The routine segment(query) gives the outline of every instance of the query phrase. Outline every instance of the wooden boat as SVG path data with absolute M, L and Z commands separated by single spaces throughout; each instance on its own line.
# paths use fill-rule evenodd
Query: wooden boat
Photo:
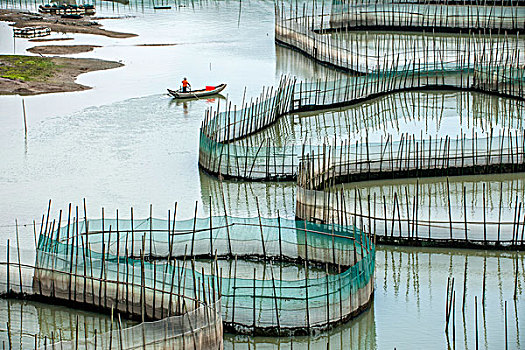
M 217 94 L 224 90 L 226 88 L 226 84 L 222 84 L 215 86 L 208 86 L 204 89 L 188 91 L 189 92 L 182 92 L 182 89 L 177 90 L 173 90 L 167 89 L 169 94 L 174 97 L 180 99 L 184 99 L 197 98 L 209 96 Z

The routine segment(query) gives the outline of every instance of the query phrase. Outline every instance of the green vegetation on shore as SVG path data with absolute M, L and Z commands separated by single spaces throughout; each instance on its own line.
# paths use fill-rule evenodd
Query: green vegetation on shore
M 25 81 L 36 81 L 34 80 L 44 81 L 53 75 L 53 73 L 59 66 L 54 63 L 51 58 L 46 57 L 11 55 L 0 55 L 0 77 L 14 80 Z

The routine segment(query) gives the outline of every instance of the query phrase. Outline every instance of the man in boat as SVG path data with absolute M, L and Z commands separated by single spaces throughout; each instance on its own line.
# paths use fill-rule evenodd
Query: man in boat
M 191 88 L 191 84 L 188 82 L 186 77 L 185 76 L 182 82 L 182 92 L 187 92 L 190 90 L 187 88 Z

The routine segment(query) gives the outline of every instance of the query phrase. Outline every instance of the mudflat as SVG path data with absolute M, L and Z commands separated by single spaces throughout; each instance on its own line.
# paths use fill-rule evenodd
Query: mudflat
M 83 53 L 93 51 L 93 49 L 102 46 L 92 45 L 45 45 L 41 46 L 37 46 L 27 49 L 28 52 L 39 54 L 64 55 L 71 54 Z
M 116 68 L 123 66 L 120 62 L 108 61 L 98 59 L 76 58 L 52 57 L 24 56 L 22 55 L 0 55 L 0 95 L 10 94 L 31 95 L 58 92 L 65 92 L 80 91 L 92 88 L 75 82 L 77 76 L 83 73 Z
M 74 38 L 34 38 L 27 41 L 32 42 L 46 42 L 61 41 L 65 41 L 74 40 Z

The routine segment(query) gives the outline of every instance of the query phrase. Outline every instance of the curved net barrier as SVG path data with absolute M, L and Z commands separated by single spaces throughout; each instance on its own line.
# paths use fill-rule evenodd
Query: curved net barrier
M 388 137 L 384 142 L 356 142 L 352 144 L 344 141 L 339 145 L 320 145 L 309 154 L 304 156 L 299 171 L 301 175 L 297 180 L 298 186 L 314 189 L 322 189 L 332 183 L 352 182 L 398 178 L 465 175 L 471 175 L 487 173 L 500 173 L 521 172 L 525 171 L 525 132 L 521 130 L 503 130 L 495 135 L 491 132 L 472 133 L 471 138 L 464 134 L 460 137 L 422 138 L 404 133 L 397 142 Z
M 428 16 L 419 17 L 421 22 L 411 24 L 414 30 L 436 25 L 456 31 L 477 22 L 487 32 L 495 31 L 501 35 L 490 36 L 471 34 L 454 37 L 425 33 L 417 36 L 353 34 L 343 28 L 351 16 L 367 7 L 377 19 L 387 13 L 393 16 L 370 26 L 401 25 L 410 16 L 418 16 L 421 5 L 416 3 L 404 4 L 400 8 L 413 7 L 415 12 L 402 18 L 395 16 L 392 3 L 361 3 L 350 11 L 344 3 L 333 2 L 332 10 L 317 16 L 314 8 L 300 10 L 292 5 L 288 11 L 282 6 L 276 5 L 275 39 L 277 43 L 290 47 L 323 64 L 357 74 L 334 81 L 323 80 L 301 81 L 287 79 L 286 94 L 274 95 L 267 101 L 274 105 L 274 96 L 281 96 L 284 100 L 279 114 L 270 108 L 268 118 L 263 108 L 256 113 L 244 113 L 252 105 L 243 103 L 240 108 L 228 106 L 224 112 L 209 112 L 201 128 L 199 166 L 210 174 L 225 178 L 257 180 L 297 180 L 296 218 L 321 224 L 350 225 L 368 225 L 365 232 L 374 232 L 380 241 L 424 245 L 492 246 L 512 248 L 523 246 L 523 240 L 519 234 L 521 209 L 518 205 L 512 222 L 507 214 L 496 221 L 462 210 L 461 223 L 452 217 L 452 203 L 446 220 L 430 218 L 421 221 L 417 200 L 402 215 L 398 201 L 374 201 L 375 206 L 382 205 L 382 213 L 357 211 L 357 204 L 350 210 L 344 194 L 334 189 L 336 184 L 378 179 L 517 172 L 524 171 L 525 134 L 518 130 L 501 130 L 496 136 L 492 131 L 437 138 L 404 134 L 397 140 L 390 136 L 380 142 L 372 142 L 367 139 L 354 142 L 346 141 L 329 146 L 298 144 L 275 144 L 272 140 L 254 134 L 274 124 L 283 114 L 335 108 L 357 104 L 388 94 L 417 90 L 475 91 L 508 98 L 519 109 L 525 98 L 524 44 L 519 35 L 523 28 L 521 7 L 501 4 L 459 6 L 453 10 L 444 3 L 425 7 L 435 20 L 430 24 Z M 214 133 L 216 119 L 235 125 L 256 125 L 244 133 L 232 132 L 230 127 L 221 125 L 220 132 L 236 137 L 217 137 Z M 445 9 L 453 11 L 449 13 L 436 12 Z
M 383 36 L 368 38 L 368 34 L 354 36 L 340 33 L 334 38 L 316 29 L 315 16 L 302 15 L 292 8 L 288 19 L 283 7 L 276 6 L 275 38 L 278 43 L 284 44 L 303 53 L 317 61 L 347 71 L 359 72 L 359 76 L 347 76 L 336 81 L 321 80 L 303 81 L 282 77 L 277 89 L 267 89 L 255 101 L 243 101 L 239 108 L 228 103 L 224 109 L 208 110 L 200 129 L 199 166 L 208 173 L 226 178 L 257 180 L 293 180 L 297 175 L 297 166 L 302 156 L 311 151 L 312 146 L 293 144 L 275 145 L 270 138 L 260 140 L 250 137 L 272 125 L 283 115 L 297 112 L 312 111 L 353 105 L 388 94 L 416 90 L 450 90 L 482 92 L 523 101 L 525 97 L 525 70 L 523 66 L 525 49 L 525 44 L 518 34 L 514 36 L 502 35 L 491 36 L 470 34 L 458 37 L 454 37 L 425 33 L 417 36 L 398 38 Z
M 56 339 L 49 339 L 49 345 L 42 346 L 38 349 L 141 349 L 154 348 L 183 349 L 187 348 L 198 349 L 222 349 L 222 326 L 220 314 L 220 301 L 216 301 L 212 307 L 213 313 L 208 306 L 203 306 L 179 316 L 171 316 L 161 320 L 141 323 L 127 328 L 122 328 L 119 321 L 117 330 L 113 330 L 86 338 L 55 342 Z
M 211 108 L 206 113 L 204 120 L 201 124 L 201 134 L 205 134 L 209 138 L 214 140 L 215 142 L 228 143 L 245 138 L 253 134 L 268 125 L 272 124 L 279 117 L 288 112 L 290 105 L 291 94 L 293 94 L 294 80 L 284 76 L 276 89 L 272 87 L 268 89 L 264 89 L 260 96 L 249 102 L 245 102 L 243 97 L 242 107 L 238 111 L 234 105 L 232 109 L 231 101 L 221 113 L 219 103 L 215 114 Z
M 510 97 L 523 102 L 525 90 L 525 70 L 516 66 L 491 66 L 489 62 L 477 62 L 475 69 L 470 69 L 468 65 L 455 72 L 439 71 L 435 72 L 413 71 L 397 71 L 396 69 L 379 74 L 370 74 L 360 77 L 349 77 L 346 82 L 294 82 L 290 100 L 285 103 L 290 106 L 289 112 L 312 110 L 355 104 L 390 93 L 412 90 L 455 90 L 478 91 Z M 199 166 L 210 174 L 222 176 L 226 178 L 237 178 L 255 180 L 293 180 L 297 174 L 297 166 L 303 154 L 310 152 L 313 146 L 292 144 L 277 146 L 268 138 L 256 141 L 249 137 L 233 142 L 222 142 L 215 139 L 217 134 L 213 134 L 215 118 L 206 119 L 201 129 L 199 151 Z M 233 115 L 228 111 L 215 114 L 217 118 L 224 120 L 225 115 L 236 116 L 229 120 L 230 125 L 256 124 L 259 131 L 271 125 L 282 115 L 271 113 L 272 118 L 265 121 L 263 112 L 252 117 L 236 110 Z M 222 126 L 220 130 L 229 130 Z
M 399 70 L 412 69 L 412 63 L 417 63 L 419 70 L 430 71 L 438 69 L 452 71 L 469 64 L 472 65 L 483 56 L 487 56 L 483 61 L 505 62 L 504 58 L 508 51 L 524 47 L 519 38 L 519 32 L 523 33 L 525 28 L 518 30 L 516 35 L 509 35 L 508 31 L 500 31 L 496 36 L 477 35 L 468 30 L 465 35 L 455 36 L 436 34 L 437 30 L 430 27 L 428 32 L 417 36 L 411 35 L 394 35 L 354 34 L 350 30 L 330 29 L 327 25 L 328 20 L 324 22 L 327 28 L 323 27 L 323 15 L 319 24 L 322 29 L 317 27 L 318 17 L 314 14 L 310 16 L 304 10 L 302 14 L 292 7 L 287 12 L 286 7 L 276 6 L 275 41 L 279 44 L 284 45 L 296 50 L 321 63 L 346 71 L 366 74 L 391 69 L 394 65 L 404 69 Z M 521 20 L 515 21 L 513 25 L 525 26 L 523 19 L 525 14 L 521 14 Z M 494 12 L 493 7 L 487 7 L 488 11 Z M 525 13 L 525 6 L 519 10 Z M 397 3 L 395 6 L 404 6 Z M 428 9 L 433 6 L 424 6 Z
M 36 251 L 29 251 L 9 245 L 0 250 L 0 292 L 2 296 L 34 300 L 117 314 L 119 318 L 118 326 L 109 332 L 82 339 L 76 338 L 70 341 L 62 341 L 58 338 L 49 340 L 42 348 L 48 348 L 130 349 L 147 348 L 156 346 L 182 348 L 187 346 L 197 349 L 222 348 L 223 336 L 219 291 L 213 275 L 203 277 L 191 269 L 179 267 L 171 261 L 159 264 L 139 259 L 124 258 L 110 253 L 104 246 L 102 250 L 90 249 L 89 235 L 71 236 L 71 242 L 57 240 L 41 233 Z M 139 325 L 128 328 L 121 328 L 120 315 L 141 321 Z M 180 287 L 172 288 L 174 279 Z
M 157 292 L 147 298 L 151 303 L 136 305 L 146 307 L 153 304 L 157 307 L 144 311 L 145 316 L 158 318 L 168 314 L 170 305 L 174 311 L 181 307 L 181 302 L 163 298 L 159 291 L 169 290 L 181 298 L 192 299 L 197 295 L 209 304 L 216 286 L 220 298 L 222 318 L 225 327 L 239 333 L 273 335 L 296 334 L 310 334 L 316 330 L 325 329 L 345 321 L 366 309 L 372 300 L 375 256 L 375 247 L 371 237 L 353 225 L 346 226 L 317 224 L 280 218 L 238 218 L 224 215 L 186 220 L 177 220 L 169 215 L 167 220 L 150 218 L 142 220 L 126 219 L 97 219 L 76 221 L 64 226 L 57 222 L 58 230 L 49 225 L 38 245 L 54 252 L 67 250 L 71 242 L 80 240 L 80 246 L 92 254 L 113 257 L 121 265 L 112 264 L 120 271 L 144 270 L 143 276 L 156 279 L 141 284 Z M 140 300 L 140 291 L 131 294 L 122 288 L 114 308 L 129 313 L 128 300 Z M 213 289 L 202 295 L 203 280 Z M 88 293 L 79 297 L 98 305 Z M 260 261 L 264 272 L 255 271 Z M 126 282 L 121 282 L 124 289 L 130 282 L 128 276 Z M 113 268 L 113 280 L 120 279 Z M 108 296 L 116 295 L 117 291 L 112 289 Z M 229 264 L 228 268 L 218 266 L 222 264 Z M 66 257 L 77 253 L 66 252 Z M 88 282 L 87 291 L 93 287 Z M 93 288 L 101 288 L 97 283 Z
M 518 1 L 509 2 L 499 1 L 465 1 L 449 0 L 430 2 L 432 1 L 409 1 L 405 2 L 393 1 L 372 1 L 368 0 L 358 1 L 334 0 L 328 14 L 324 16 L 324 8 L 320 16 L 315 19 L 318 24 L 317 28 L 324 31 L 323 24 L 330 30 L 340 29 L 349 30 L 379 30 L 414 31 L 431 30 L 449 33 L 458 33 L 475 30 L 486 32 L 525 32 L 525 7 Z
M 462 139 L 455 143 L 448 139 L 426 143 L 413 139 L 402 143 L 398 149 L 397 159 L 382 158 L 388 151 L 386 146 L 375 160 L 365 144 L 365 159 L 362 153 L 345 146 L 324 146 L 316 153 L 308 154 L 300 164 L 296 192 L 296 216 L 301 219 L 328 224 L 344 224 L 348 222 L 360 220 L 367 225 L 381 243 L 422 245 L 524 249 L 525 205 L 516 198 L 513 209 L 502 212 L 504 205 L 501 197 L 498 207 L 488 207 L 485 188 L 480 205 L 467 209 L 466 188 L 462 188 L 462 194 L 451 198 L 448 178 L 446 189 L 447 200 L 439 211 L 431 206 L 432 196 L 426 199 L 417 186 L 414 193 L 409 196 L 408 192 L 395 192 L 391 195 L 361 197 L 360 192 L 350 193 L 335 185 L 345 183 L 389 178 L 461 175 L 496 172 L 524 171 L 524 134 L 509 134 L 484 139 L 481 143 L 477 139 L 466 140 Z
M 492 136 L 501 136 L 501 132 L 522 132 L 525 119 L 525 100 L 508 99 L 484 93 L 468 91 L 414 91 L 394 93 L 379 97 L 355 106 L 314 112 L 294 113 L 284 116 L 273 125 L 248 138 L 246 144 L 258 145 L 270 138 L 275 148 L 291 145 L 307 145 L 304 149 L 315 149 L 314 145 L 321 145 L 326 142 L 337 143 L 351 138 L 352 143 L 367 143 L 371 145 L 389 142 L 399 143 L 401 140 L 416 139 L 438 140 L 447 138 L 458 139 L 474 138 L 481 139 Z M 300 158 L 303 150 L 299 150 Z

